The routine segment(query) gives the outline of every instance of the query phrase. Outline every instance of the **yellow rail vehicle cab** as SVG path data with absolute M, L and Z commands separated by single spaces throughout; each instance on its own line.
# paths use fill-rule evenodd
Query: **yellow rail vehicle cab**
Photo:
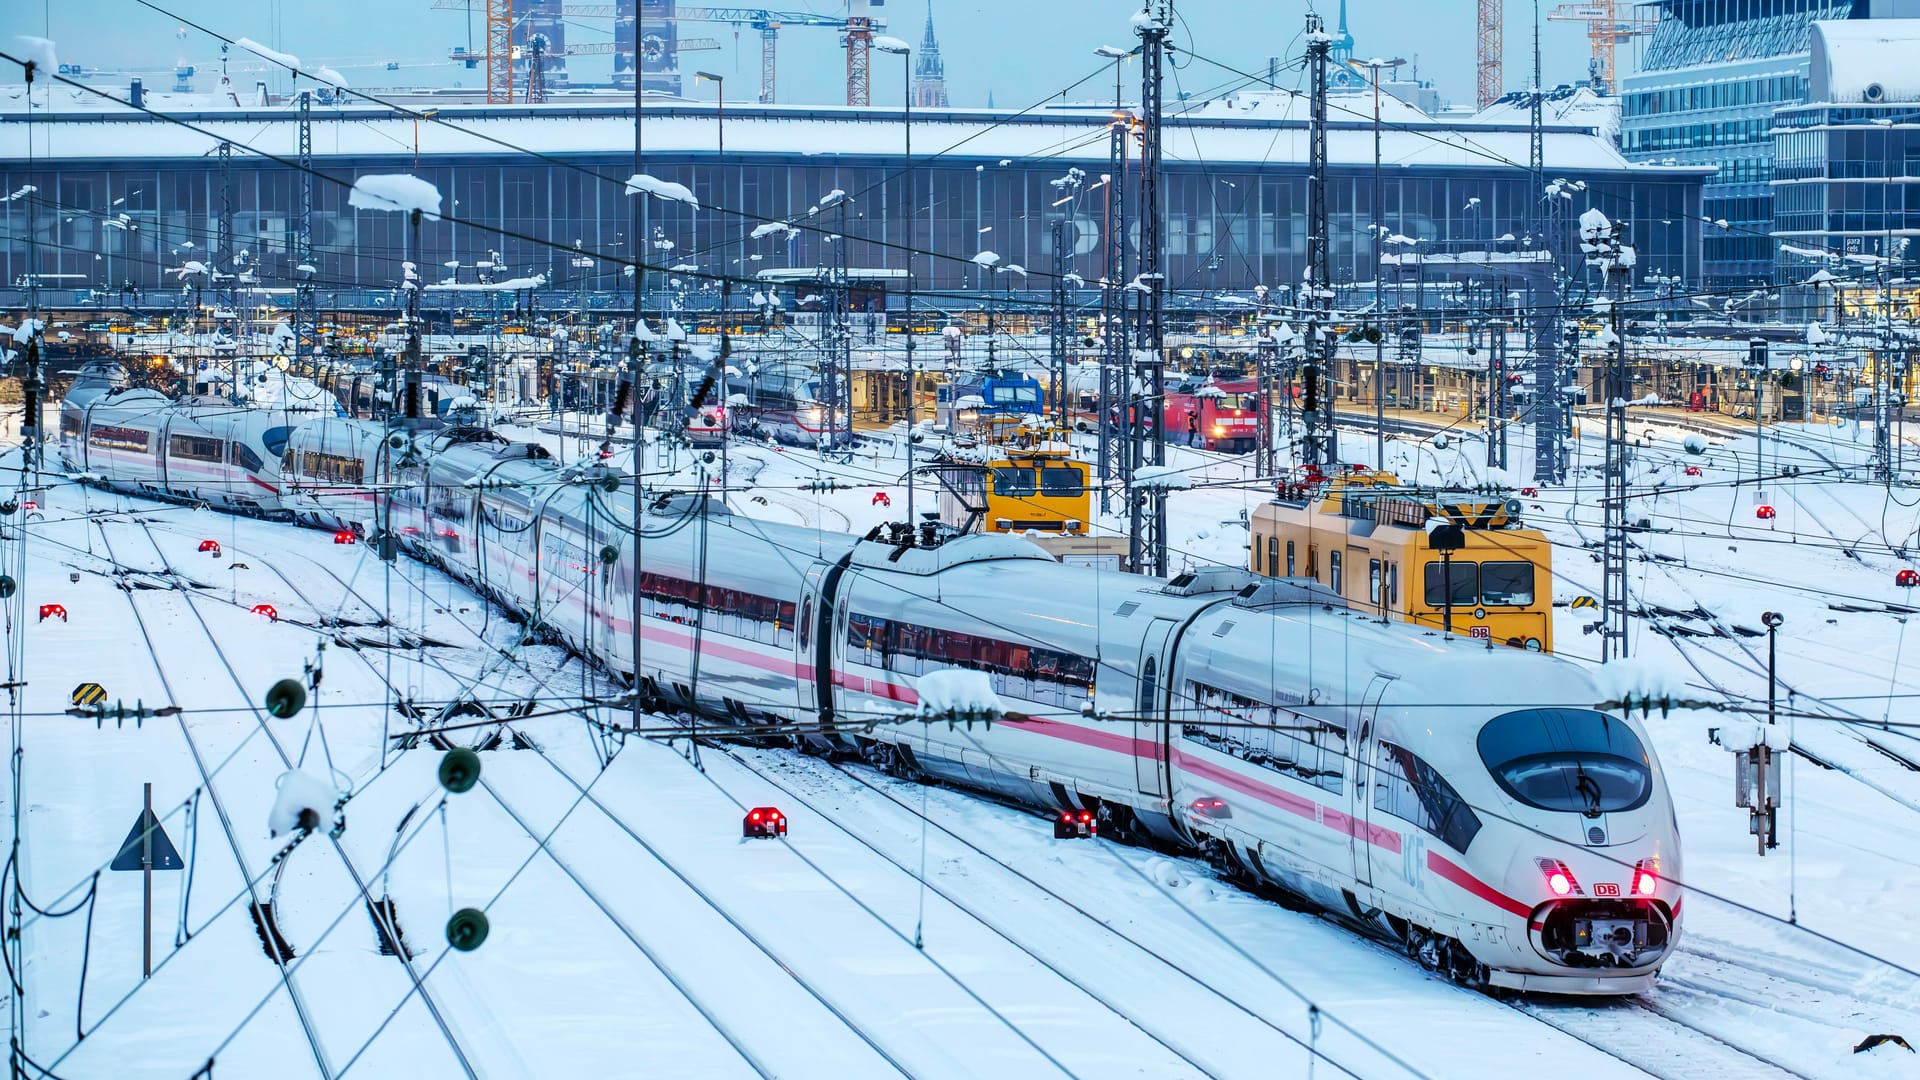
M 1070 446 L 1052 432 L 1013 425 L 1001 433 L 1005 443 L 962 451 L 951 465 L 942 469 L 941 518 L 962 531 L 1013 533 L 1085 534 L 1091 511 L 1092 484 L 1090 464 L 1073 458 Z
M 1450 617 L 1453 633 L 1519 648 L 1551 652 L 1551 547 L 1542 532 L 1521 526 L 1516 504 L 1497 494 L 1475 491 L 1439 491 L 1403 485 L 1390 473 L 1347 474 L 1331 480 L 1325 492 L 1302 499 L 1282 499 L 1257 507 L 1251 515 L 1250 569 L 1263 575 L 1312 578 L 1342 595 L 1353 608 L 1441 629 Z M 1447 553 L 1439 549 L 1426 526 L 1434 519 L 1459 526 L 1460 547 Z

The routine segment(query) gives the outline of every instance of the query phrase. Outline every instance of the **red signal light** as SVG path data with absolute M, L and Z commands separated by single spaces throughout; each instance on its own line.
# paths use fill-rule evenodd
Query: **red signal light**
M 339 545 L 353 545 L 357 543 L 357 539 L 354 533 L 350 531 L 342 530 L 335 533 L 333 539 L 334 544 Z
M 63 622 L 68 621 L 68 614 L 63 605 L 55 603 L 41 605 L 39 609 L 39 621 L 44 621 L 50 617 L 57 617 Z
M 1538 497 L 1538 488 L 1534 486 L 1526 486 L 1521 488 L 1520 494 L 1525 497 Z
M 1904 568 L 1896 573 L 1896 585 L 1905 588 L 1920 586 L 1920 572 L 1910 568 Z
M 1225 819 L 1233 817 L 1230 806 L 1223 799 L 1216 797 L 1203 797 L 1192 801 L 1192 809 L 1195 814 L 1202 816 L 1219 819 Z
M 272 605 L 263 603 L 254 605 L 251 610 L 253 614 L 263 616 L 273 621 L 277 621 L 277 611 Z
M 26 500 L 21 504 L 24 511 L 33 511 L 39 509 L 39 504 L 34 500 Z
M 219 544 L 216 540 L 210 539 L 203 539 L 200 543 L 198 549 L 202 553 L 210 553 L 217 556 L 222 552 Z
M 750 810 L 743 821 L 743 837 L 751 839 L 756 838 L 776 838 L 784 836 L 788 831 L 786 818 L 779 809 L 771 807 L 758 807 Z
M 1703 470 L 1698 466 L 1685 466 L 1685 475 L 1689 477 L 1699 477 L 1703 476 Z
M 1763 504 L 1756 508 L 1755 514 L 1757 519 L 1764 520 L 1772 520 L 1776 518 L 1776 511 L 1774 507 L 1767 504 Z

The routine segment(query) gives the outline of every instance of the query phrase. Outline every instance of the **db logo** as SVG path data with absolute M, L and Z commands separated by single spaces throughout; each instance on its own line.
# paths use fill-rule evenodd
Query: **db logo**
M 1596 897 L 1616 897 L 1621 896 L 1620 885 L 1616 883 L 1596 883 L 1594 887 L 1594 893 Z

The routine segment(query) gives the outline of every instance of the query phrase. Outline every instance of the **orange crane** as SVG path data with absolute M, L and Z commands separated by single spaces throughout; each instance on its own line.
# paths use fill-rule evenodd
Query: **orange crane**
M 1645 14 L 1633 6 L 1623 13 L 1620 0 L 1589 0 L 1583 3 L 1561 4 L 1546 17 L 1553 21 L 1586 22 L 1591 51 L 1590 78 L 1595 88 L 1611 94 L 1615 88 L 1615 56 L 1617 47 L 1639 37 L 1651 34 L 1657 22 L 1657 16 Z
M 866 106 L 871 104 L 870 69 L 870 54 L 875 30 L 880 24 L 870 16 L 868 0 L 850 0 L 848 16 L 842 38 L 842 42 L 847 51 L 846 67 L 847 71 L 846 89 L 848 106 Z
M 513 98 L 512 55 L 512 0 L 486 0 L 486 28 L 485 39 L 486 71 L 487 103 L 510 103 Z
M 1503 0 L 1478 0 L 1476 69 L 1477 73 L 1477 108 L 1483 109 L 1503 95 Z

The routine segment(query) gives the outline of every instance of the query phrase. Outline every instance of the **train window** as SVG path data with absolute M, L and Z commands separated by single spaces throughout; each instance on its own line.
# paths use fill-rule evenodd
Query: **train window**
M 291 436 L 293 430 L 290 425 L 266 429 L 262 434 L 262 445 L 270 455 L 278 456 L 286 446 Z
M 90 445 L 103 448 L 142 451 L 148 450 L 150 433 L 144 430 L 136 428 L 106 425 L 93 425 L 89 432 L 88 441 Z
M 232 462 L 251 472 L 260 472 L 264 470 L 264 463 L 258 454 L 245 444 L 236 440 L 231 445 Z
M 1488 606 L 1528 606 L 1534 602 L 1534 566 L 1527 562 L 1486 562 L 1481 565 L 1481 586 L 1482 602 Z
M 1384 589 L 1383 566 L 1381 560 L 1371 559 L 1369 563 L 1369 602 L 1377 606 L 1383 603 Z
M 219 439 L 188 435 L 172 435 L 169 446 L 169 457 L 175 458 L 219 463 L 224 461 L 226 455 L 224 442 Z
M 1286 546 L 1286 576 L 1291 577 L 1295 576 L 1295 541 L 1288 540 Z
M 997 496 L 1030 496 L 1036 493 L 1035 469 L 1023 467 L 997 467 L 991 469 L 993 494 Z
M 1085 493 L 1086 488 L 1082 473 L 1079 469 L 1071 467 L 1042 467 L 1039 471 L 1041 494 L 1050 497 L 1077 497 Z
M 1338 551 L 1332 551 L 1329 556 L 1329 582 L 1332 589 L 1336 594 L 1343 594 L 1342 554 Z
M 1157 667 L 1156 658 L 1148 657 L 1142 667 L 1139 682 L 1139 696 L 1137 708 L 1137 715 L 1143 719 L 1152 717 L 1155 713 L 1155 699 L 1157 691 Z
M 1483 727 L 1476 742 L 1482 759 L 1502 788 L 1518 801 L 1539 809 L 1593 814 L 1628 811 L 1645 804 L 1652 790 L 1647 751 L 1626 723 L 1595 710 L 1549 708 L 1523 710 L 1497 716 Z
M 813 610 L 813 599 L 809 595 L 804 601 L 801 610 L 799 632 L 799 647 L 804 650 L 809 646 L 810 632 Z
M 1451 786 L 1425 761 L 1403 748 L 1387 742 L 1380 742 L 1377 750 L 1373 808 L 1414 824 L 1464 854 L 1481 827 L 1480 820 Z
M 1279 576 L 1278 537 L 1267 537 L 1267 571 L 1270 576 Z M 1291 560 L 1291 543 L 1289 543 L 1289 563 Z
M 1479 595 L 1478 564 L 1457 560 L 1452 562 L 1450 570 L 1451 584 L 1451 607 L 1473 607 Z M 1425 605 L 1429 608 L 1440 608 L 1448 605 L 1447 587 L 1448 569 L 1441 561 L 1425 563 Z
M 1317 557 L 1317 546 L 1309 545 L 1307 553 L 1305 571 L 1307 577 L 1318 578 Z
M 61 420 L 61 433 L 63 438 L 80 436 L 81 424 L 78 416 L 70 414 L 63 414 Z

